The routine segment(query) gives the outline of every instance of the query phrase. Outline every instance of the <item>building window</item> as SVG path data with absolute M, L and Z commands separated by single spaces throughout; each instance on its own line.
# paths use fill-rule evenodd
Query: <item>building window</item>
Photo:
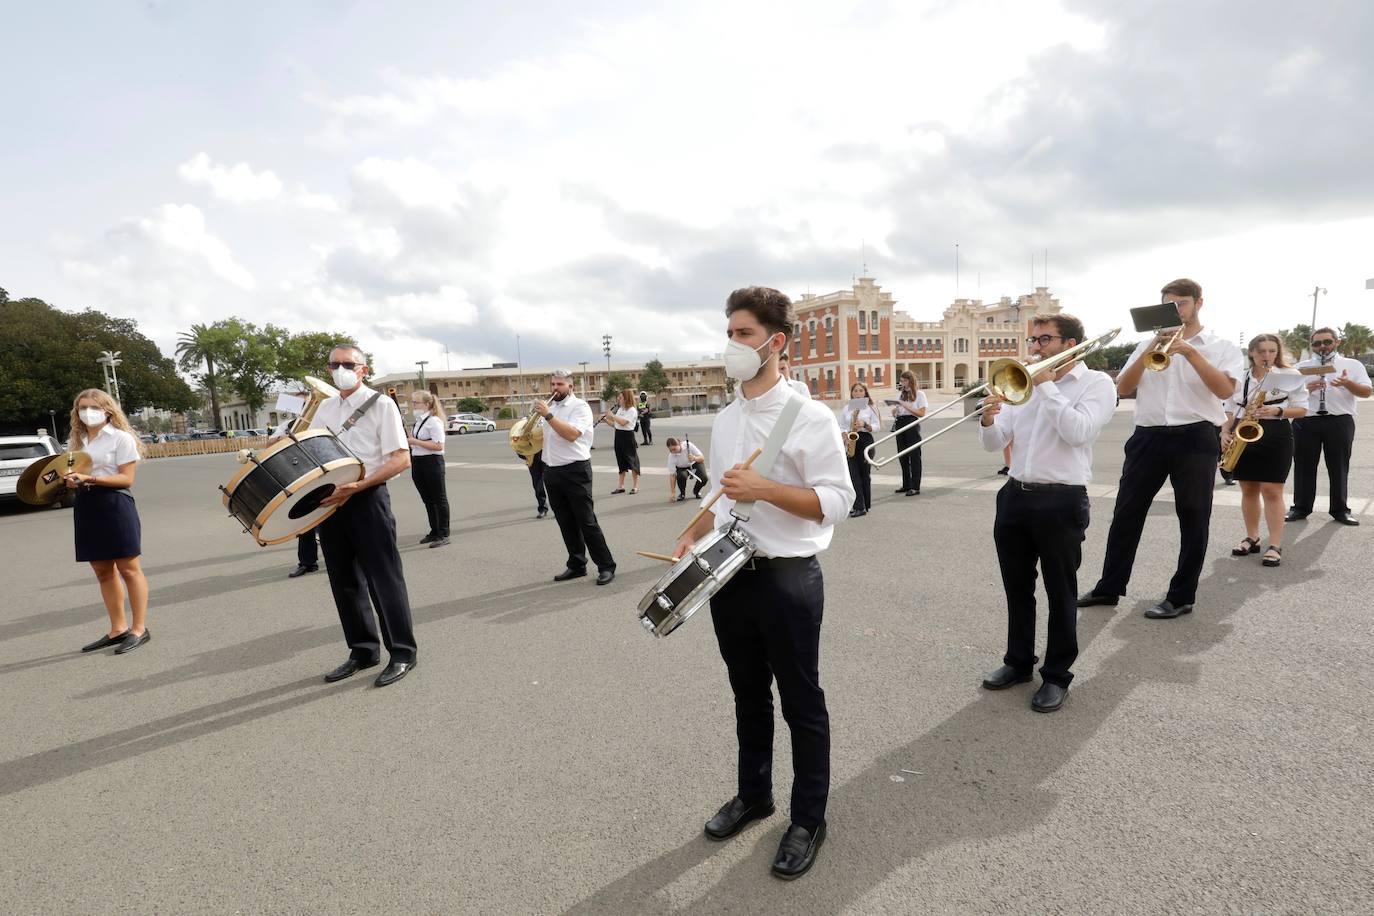
M 858 313 L 858 327 L 861 331 L 866 329 L 866 312 L 860 310 Z
M 875 310 L 870 312 L 870 330 L 876 333 L 879 329 L 879 312 Z
M 825 351 L 828 355 L 834 353 L 834 327 L 831 318 L 827 317 L 825 320 Z
M 833 393 L 835 386 L 834 369 L 826 369 L 826 390 Z
M 880 351 L 878 333 L 872 333 L 870 337 L 870 351 L 875 353 Z
M 859 383 L 864 383 L 865 379 L 865 369 L 861 366 L 857 371 L 857 378 Z
M 882 370 L 880 366 L 873 369 L 873 377 L 874 385 L 878 386 L 882 384 Z
M 817 378 L 812 378 L 808 380 L 809 390 L 813 395 L 817 393 L 818 387 L 818 382 Z

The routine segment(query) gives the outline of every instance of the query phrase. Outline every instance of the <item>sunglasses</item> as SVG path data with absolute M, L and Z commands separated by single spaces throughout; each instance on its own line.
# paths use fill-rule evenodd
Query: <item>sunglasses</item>
M 1329 340 L 1313 340 L 1311 343 L 1313 347 L 1321 347 L 1334 346 L 1336 341 L 1327 339 Z
M 348 370 L 354 370 L 364 365 L 363 363 L 357 363 L 350 361 L 341 361 L 337 362 L 331 361 L 326 365 L 331 371 L 342 368 Z

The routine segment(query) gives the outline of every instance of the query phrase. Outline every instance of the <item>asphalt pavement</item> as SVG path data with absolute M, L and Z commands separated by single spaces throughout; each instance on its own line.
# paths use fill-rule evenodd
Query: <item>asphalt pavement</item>
M 1077 675 L 1063 711 L 1041 716 L 1028 707 L 1036 682 L 994 694 L 977 686 L 1004 651 L 1005 608 L 990 534 L 1000 456 L 983 453 L 967 426 L 930 446 L 921 496 L 896 496 L 894 475 L 876 475 L 873 512 L 842 524 L 822 562 L 827 587 L 821 670 L 834 732 L 829 838 L 811 875 L 783 884 L 767 871 L 786 822 L 791 748 L 779 717 L 775 767 L 780 813 L 724 844 L 704 840 L 700 825 L 734 792 L 733 703 L 706 615 L 659 641 L 637 623 L 635 604 L 666 567 L 633 551 L 668 551 L 697 504 L 668 502 L 663 439 L 683 432 L 708 451 L 709 418 L 656 419 L 640 493 L 615 496 L 610 430 L 601 428 L 594 456 L 598 514 L 620 571 L 609 587 L 551 581 L 565 559 L 554 519 L 537 520 L 528 476 L 500 433 L 448 438 L 453 544 L 435 551 L 417 545 L 426 516 L 408 477 L 390 484 L 419 641 L 419 667 L 398 685 L 376 690 L 369 675 L 327 686 L 320 677 L 347 655 L 324 572 L 289 581 L 295 544 L 261 549 L 223 512 L 217 488 L 236 469 L 231 455 L 148 461 L 137 473 L 153 641 L 130 656 L 78 652 L 106 623 L 90 568 L 74 562 L 70 511 L 0 508 L 0 683 L 1 909 L 16 913 L 1093 913 L 1366 913 L 1374 911 L 1371 708 L 1374 637 L 1367 588 L 1374 527 L 1374 423 L 1361 424 L 1350 481 L 1362 528 L 1339 527 L 1319 512 L 1290 528 L 1279 570 L 1228 555 L 1243 533 L 1235 488 L 1219 488 L 1197 612 L 1174 621 L 1146 621 L 1140 613 L 1163 594 L 1179 548 L 1171 502 L 1161 497 L 1146 528 L 1129 594 L 1118 607 L 1082 611 Z M 1092 510 L 1079 585 L 1090 586 L 1099 571 L 1131 412 L 1120 410 L 1097 445 Z

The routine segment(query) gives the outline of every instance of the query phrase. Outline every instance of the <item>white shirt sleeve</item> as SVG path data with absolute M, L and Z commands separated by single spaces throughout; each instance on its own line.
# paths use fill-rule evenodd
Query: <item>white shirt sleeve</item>
M 846 433 L 850 430 L 853 420 L 853 410 L 847 404 L 842 410 L 837 421 L 840 428 Z
M 1115 408 L 1116 398 L 1115 390 L 1107 376 L 1094 375 L 1091 382 L 1076 403 L 1071 404 L 1053 381 L 1045 382 L 1036 387 L 1035 397 L 1043 396 L 1046 400 L 1042 412 L 1050 421 L 1061 438 L 1071 446 L 1080 447 L 1092 443 L 1112 416 Z
M 383 394 L 374 407 L 381 410 L 378 425 L 378 438 L 382 454 L 384 458 L 399 450 L 409 450 L 409 446 L 399 409 L 394 400 Z
M 1364 364 L 1356 360 L 1354 368 L 1346 370 L 1347 376 L 1350 380 L 1362 385 L 1371 385 L 1370 377 Z
M 836 427 L 808 423 L 802 430 L 808 445 L 803 457 L 801 471 L 804 479 L 817 494 L 823 515 L 822 524 L 833 525 L 846 518 L 853 505 L 855 493 L 849 474 L 847 457 L 843 440 Z
M 980 441 L 984 450 L 990 452 L 1003 450 L 1012 440 L 1011 412 L 1014 408 L 1010 405 L 1004 405 L 1001 411 L 993 418 L 993 426 L 983 426 L 980 419 L 978 426 Z
M 1238 346 L 1224 340 L 1224 348 L 1217 361 L 1216 367 L 1232 379 L 1239 381 L 1245 373 L 1245 365 L 1246 357 Z
M 704 455 L 696 446 L 689 443 L 688 446 L 689 461 L 694 462 L 699 461 L 704 459 Z
M 136 439 L 126 431 L 116 429 L 118 442 L 115 452 L 115 462 L 117 467 L 130 463 L 139 461 L 140 456 Z

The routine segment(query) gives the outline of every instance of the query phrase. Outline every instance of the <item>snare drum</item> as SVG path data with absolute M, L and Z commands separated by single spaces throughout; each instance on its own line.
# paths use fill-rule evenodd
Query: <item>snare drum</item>
M 324 429 L 307 429 L 248 456 L 247 462 L 222 489 L 224 505 L 230 513 L 259 544 L 265 546 L 285 542 L 317 526 L 336 510 L 338 506 L 321 506 L 320 502 L 342 484 L 355 482 L 364 476 L 364 466 L 331 431 Z
M 727 528 L 714 530 L 695 544 L 691 552 L 682 558 L 652 587 L 639 604 L 639 620 L 644 627 L 658 637 L 666 637 L 707 603 L 754 555 L 756 547 L 750 538 L 736 523 Z

